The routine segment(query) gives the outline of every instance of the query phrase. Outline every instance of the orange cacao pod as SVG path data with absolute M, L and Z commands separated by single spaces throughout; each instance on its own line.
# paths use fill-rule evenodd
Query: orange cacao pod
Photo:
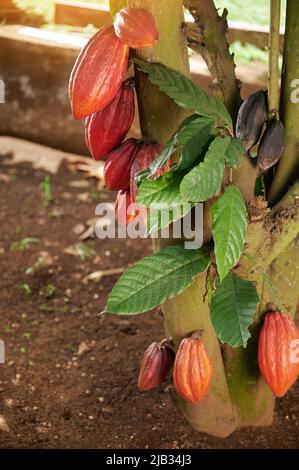
M 299 370 L 298 363 L 298 353 L 296 358 L 295 350 L 296 344 L 298 348 L 299 333 L 294 321 L 287 312 L 284 316 L 280 311 L 276 311 L 267 313 L 264 320 L 263 326 L 260 333 L 258 345 L 258 363 L 262 376 L 274 394 L 279 397 L 283 396 L 295 382 L 297 378 Z
M 85 127 L 85 135 L 87 145 L 94 159 L 99 160 L 110 152 L 120 144 L 127 134 L 131 127 L 135 113 L 135 108 L 134 89 L 130 80 L 126 80 L 113 100 L 101 111 L 86 118 Z
M 113 25 L 103 27 L 96 35 L 94 35 L 78 56 L 70 77 L 69 88 L 69 94 L 73 114 L 76 119 L 80 119 L 100 111 L 108 105 L 116 95 L 120 88 L 126 73 L 128 65 L 129 47 L 118 39 L 114 32 Z
M 133 201 L 137 200 L 136 199 L 137 187 L 136 181 L 136 177 L 139 172 L 149 167 L 149 166 L 163 150 L 163 146 L 159 144 L 151 144 L 141 143 L 137 152 L 133 163 L 131 169 L 130 186 L 131 196 Z M 170 166 L 170 162 L 169 161 L 155 174 L 154 179 L 162 175 L 169 170 Z
M 131 197 L 130 190 L 123 190 L 118 192 L 115 205 L 115 216 L 119 223 L 123 225 L 127 225 L 134 221 L 139 222 L 146 226 L 147 216 L 147 209 L 140 205 L 134 202 Z
M 158 40 L 158 33 L 154 19 L 150 12 L 142 8 L 132 8 L 128 7 L 121 10 L 115 15 L 114 22 L 114 27 L 117 37 L 131 48 L 145 48 L 154 46 Z
M 191 337 L 189 338 L 184 338 L 181 342 L 175 357 L 173 376 L 175 388 L 181 397 L 193 403 L 201 402 L 206 395 L 210 387 L 212 375 L 212 365 L 205 347 L 202 341 L 196 338 Z
M 173 359 L 173 355 L 171 350 L 165 341 L 160 342 L 162 343 L 154 342 L 147 348 L 144 354 L 143 358 L 141 362 L 139 374 L 138 379 L 138 386 L 140 390 L 148 390 L 160 385 L 167 375 L 172 365 Z
M 110 153 L 107 158 L 104 168 L 104 177 L 105 183 L 109 190 L 123 190 L 129 188 L 130 184 L 130 175 L 132 164 L 134 160 L 138 147 L 138 140 L 131 138 L 126 141 L 119 147 Z

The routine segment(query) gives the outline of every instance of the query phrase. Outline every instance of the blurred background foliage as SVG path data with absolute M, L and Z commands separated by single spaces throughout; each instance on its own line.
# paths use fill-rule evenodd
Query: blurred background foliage
M 219 12 L 222 13 L 223 8 L 227 8 L 229 15 L 229 20 L 249 23 L 264 26 L 269 25 L 270 4 L 269 0 L 251 0 L 245 7 L 244 0 L 214 0 L 217 8 L 219 8 Z M 53 21 L 54 17 L 54 0 L 14 0 L 15 5 L 25 13 L 21 23 L 42 27 L 49 29 L 64 30 L 70 30 L 74 28 L 68 26 L 54 25 Z M 237 41 L 231 45 L 231 50 L 235 55 L 236 62 L 248 63 L 254 61 L 267 62 L 267 51 L 264 51 L 250 44 L 243 45 Z M 80 0 L 81 3 L 88 3 L 109 5 L 109 0 L 101 0 L 98 2 L 95 0 Z M 282 0 L 282 25 L 284 24 L 285 18 L 285 12 L 286 0 Z M 93 25 L 89 25 L 82 31 L 90 33 L 94 32 Z M 63 0 L 69 2 L 73 0 Z

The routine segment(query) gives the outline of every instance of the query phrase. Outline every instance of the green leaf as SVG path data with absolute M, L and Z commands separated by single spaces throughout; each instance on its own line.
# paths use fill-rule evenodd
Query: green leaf
M 253 322 L 256 309 L 259 299 L 254 283 L 243 279 L 232 273 L 230 273 L 218 287 L 212 297 L 211 308 L 211 321 L 219 338 L 222 343 L 227 343 L 233 347 L 241 346 L 246 347 L 250 335 L 248 328 Z
M 224 159 L 225 153 L 230 143 L 231 137 L 223 137 L 217 136 L 211 144 L 205 157 L 204 161 L 194 168 L 184 177 L 180 186 L 180 190 L 183 200 L 195 202 L 202 202 L 207 200 L 220 190 L 223 177 L 224 167 L 225 162 Z
M 151 64 L 135 59 L 135 63 L 138 65 L 139 69 L 148 75 L 150 82 L 159 87 L 159 89 L 169 96 L 180 106 L 186 109 L 191 109 L 202 116 L 213 118 L 219 120 L 219 126 L 223 126 L 232 129 L 232 120 L 226 108 L 219 98 L 210 96 L 200 88 L 196 86 L 193 82 L 183 75 L 161 64 Z
M 169 205 L 173 203 L 179 203 L 179 204 L 184 202 L 181 197 L 179 191 L 179 187 L 181 178 L 173 180 L 163 177 L 161 177 L 156 180 L 146 180 L 140 184 L 137 194 L 136 202 L 145 206 L 149 208 L 151 204 L 165 203 Z
M 226 189 L 224 193 L 212 206 L 212 221 L 213 219 L 212 231 L 215 244 L 215 252 L 216 260 L 220 281 L 222 281 L 239 260 L 243 250 L 246 235 L 247 223 L 247 217 L 246 206 L 242 195 L 239 189 L 235 186 L 231 186 Z
M 180 246 L 170 246 L 155 254 L 146 257 L 139 261 L 125 273 L 120 278 L 111 291 L 105 311 L 111 313 L 132 315 L 145 312 L 164 302 L 166 299 L 170 299 L 180 293 L 190 285 L 196 275 L 206 270 L 210 262 L 209 258 L 201 249 L 187 250 Z
M 232 138 L 229 146 L 226 152 L 225 157 L 226 162 L 228 166 L 235 169 L 239 166 L 244 155 L 245 150 L 243 145 L 239 138 Z
M 149 178 L 155 175 L 160 168 L 164 166 L 166 162 L 170 159 L 175 152 L 180 151 L 184 152 L 184 150 L 189 143 L 193 141 L 193 138 L 197 138 L 197 142 L 201 136 L 202 137 L 203 143 L 198 145 L 197 149 L 192 151 L 192 156 L 189 156 L 191 149 L 187 150 L 188 156 L 181 157 L 180 162 L 176 167 L 176 170 L 186 168 L 186 158 L 195 159 L 194 154 L 196 151 L 196 157 L 201 153 L 204 144 L 206 146 L 207 141 L 211 139 L 211 135 L 216 135 L 217 133 L 214 120 L 209 119 L 196 115 L 190 116 L 181 123 L 177 131 L 170 139 L 161 153 L 148 168 L 139 173 L 138 178 L 139 181 L 145 178 Z M 184 158 L 184 164 L 181 165 L 181 161 L 183 163 Z
M 204 156 L 207 151 L 209 146 L 214 138 L 217 136 L 218 132 L 215 126 L 215 121 L 205 117 L 201 117 L 196 120 L 197 127 L 196 128 L 196 132 L 190 137 L 188 141 L 185 141 L 181 151 L 181 156 L 179 162 L 173 169 L 174 172 L 181 171 L 185 170 L 190 167 L 196 162 L 202 161 Z
M 166 177 L 162 177 L 156 180 L 146 180 L 142 182 L 138 190 L 136 201 L 146 207 L 151 208 L 150 214 L 147 219 L 148 223 L 148 235 L 161 229 L 166 227 L 171 223 L 185 216 L 191 209 L 190 204 L 182 200 L 179 190 L 181 180 L 181 176 L 178 175 L 175 179 L 170 179 Z
M 262 172 L 257 178 L 255 184 L 254 193 L 255 197 L 262 196 L 264 197 L 265 195 L 265 180 L 264 175 Z

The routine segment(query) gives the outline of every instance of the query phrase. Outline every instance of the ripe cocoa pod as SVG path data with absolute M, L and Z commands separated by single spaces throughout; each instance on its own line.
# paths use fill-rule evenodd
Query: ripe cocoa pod
M 251 95 L 244 101 L 239 110 L 236 125 L 236 135 L 244 144 L 246 151 L 248 151 L 259 141 L 263 128 L 267 118 L 267 92 L 263 90 L 260 90 Z
M 147 349 L 144 354 L 141 362 L 139 374 L 138 379 L 138 385 L 139 389 L 143 391 L 151 389 L 160 385 L 167 375 L 172 365 L 173 359 L 173 355 L 171 350 L 166 341 L 159 342 L 153 342 Z
M 95 160 L 100 160 L 120 144 L 127 134 L 130 129 L 134 119 L 135 111 L 135 106 L 134 89 L 131 80 L 126 80 L 113 100 L 101 111 L 86 118 L 85 127 L 85 133 L 86 143 L 92 155 Z
M 138 149 L 138 142 L 135 138 L 131 138 L 126 141 L 119 147 L 110 153 L 107 158 L 104 168 L 104 180 L 106 185 L 109 190 L 124 190 L 129 188 L 130 184 L 130 177 L 131 169 L 136 153 Z
M 132 48 L 146 48 L 154 46 L 158 40 L 158 33 L 154 19 L 150 12 L 142 8 L 132 8 L 128 7 L 121 10 L 115 15 L 114 24 L 115 33 L 120 40 Z
M 121 225 L 129 225 L 132 221 L 140 223 L 146 226 L 147 220 L 147 209 L 140 205 L 133 202 L 130 194 L 130 190 L 123 190 L 118 192 L 115 205 L 115 217 Z
M 257 161 L 259 168 L 263 171 L 267 170 L 276 164 L 279 160 L 282 154 L 284 148 L 285 136 L 285 132 L 284 127 L 281 121 L 274 120 L 269 126 L 264 133 L 258 148 L 257 157 Z
M 210 387 L 212 376 L 212 365 L 209 357 L 203 342 L 195 337 L 189 337 L 182 340 L 175 357 L 173 377 L 175 388 L 181 397 L 193 403 L 201 402 L 206 395 Z
M 95 34 L 84 48 L 83 48 L 78 57 L 71 73 L 69 85 L 69 95 L 73 114 L 76 119 L 84 118 L 103 109 L 113 100 L 120 88 L 125 76 L 128 67 L 129 47 L 118 39 L 114 31 L 113 25 L 103 27 L 96 35 Z
M 152 144 L 140 143 L 139 148 L 137 152 L 131 169 L 130 186 L 131 196 L 133 201 L 137 200 L 136 199 L 137 187 L 136 181 L 136 177 L 139 172 L 149 167 L 152 162 L 156 159 L 163 149 L 163 146 L 159 144 Z M 156 178 L 162 175 L 169 170 L 170 166 L 169 160 L 156 174 L 153 178 Z
M 283 396 L 295 382 L 297 378 L 299 370 L 298 363 L 298 354 L 296 355 L 295 347 L 299 338 L 299 332 L 294 322 L 288 313 L 284 315 L 279 311 L 267 313 L 259 336 L 258 349 L 258 363 L 261 374 L 263 378 L 275 395 L 279 397 Z

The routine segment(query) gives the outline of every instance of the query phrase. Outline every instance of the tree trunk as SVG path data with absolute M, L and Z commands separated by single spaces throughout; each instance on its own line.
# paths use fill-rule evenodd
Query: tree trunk
M 201 404 L 193 405 L 178 398 L 179 407 L 190 423 L 195 429 L 222 437 L 229 435 L 236 428 L 235 421 L 235 414 L 230 400 L 220 347 L 209 317 L 209 306 L 204 300 L 206 289 L 206 275 L 200 275 L 195 283 L 172 301 L 167 301 L 163 307 L 166 334 L 174 338 L 175 346 L 185 336 L 196 329 L 204 329 L 203 340 L 213 361 L 214 371 L 214 377 L 210 393 Z M 128 5 L 135 7 L 142 7 L 151 11 L 155 18 L 159 32 L 159 44 L 151 50 L 143 50 L 138 54 L 141 59 L 162 63 L 188 76 L 190 75 L 189 69 L 186 38 L 183 27 L 183 6 L 181 0 L 129 0 Z M 149 83 L 146 77 L 138 73 L 138 95 L 141 125 L 143 133 L 162 143 L 166 142 L 186 115 L 184 111 L 176 106 L 173 102 Z M 159 250 L 167 241 L 156 241 L 155 249 Z
M 298 1 L 294 0 L 287 0 L 287 6 L 286 27 L 284 45 L 282 80 L 281 109 L 281 118 L 284 124 L 286 133 L 286 143 L 283 154 L 280 160 L 277 171 L 270 189 L 269 197 L 271 204 L 275 204 L 287 190 L 288 186 L 297 180 L 299 175 L 299 141 L 298 132 L 299 112 L 298 95 L 299 84 L 298 63 L 299 39 L 299 24 Z

